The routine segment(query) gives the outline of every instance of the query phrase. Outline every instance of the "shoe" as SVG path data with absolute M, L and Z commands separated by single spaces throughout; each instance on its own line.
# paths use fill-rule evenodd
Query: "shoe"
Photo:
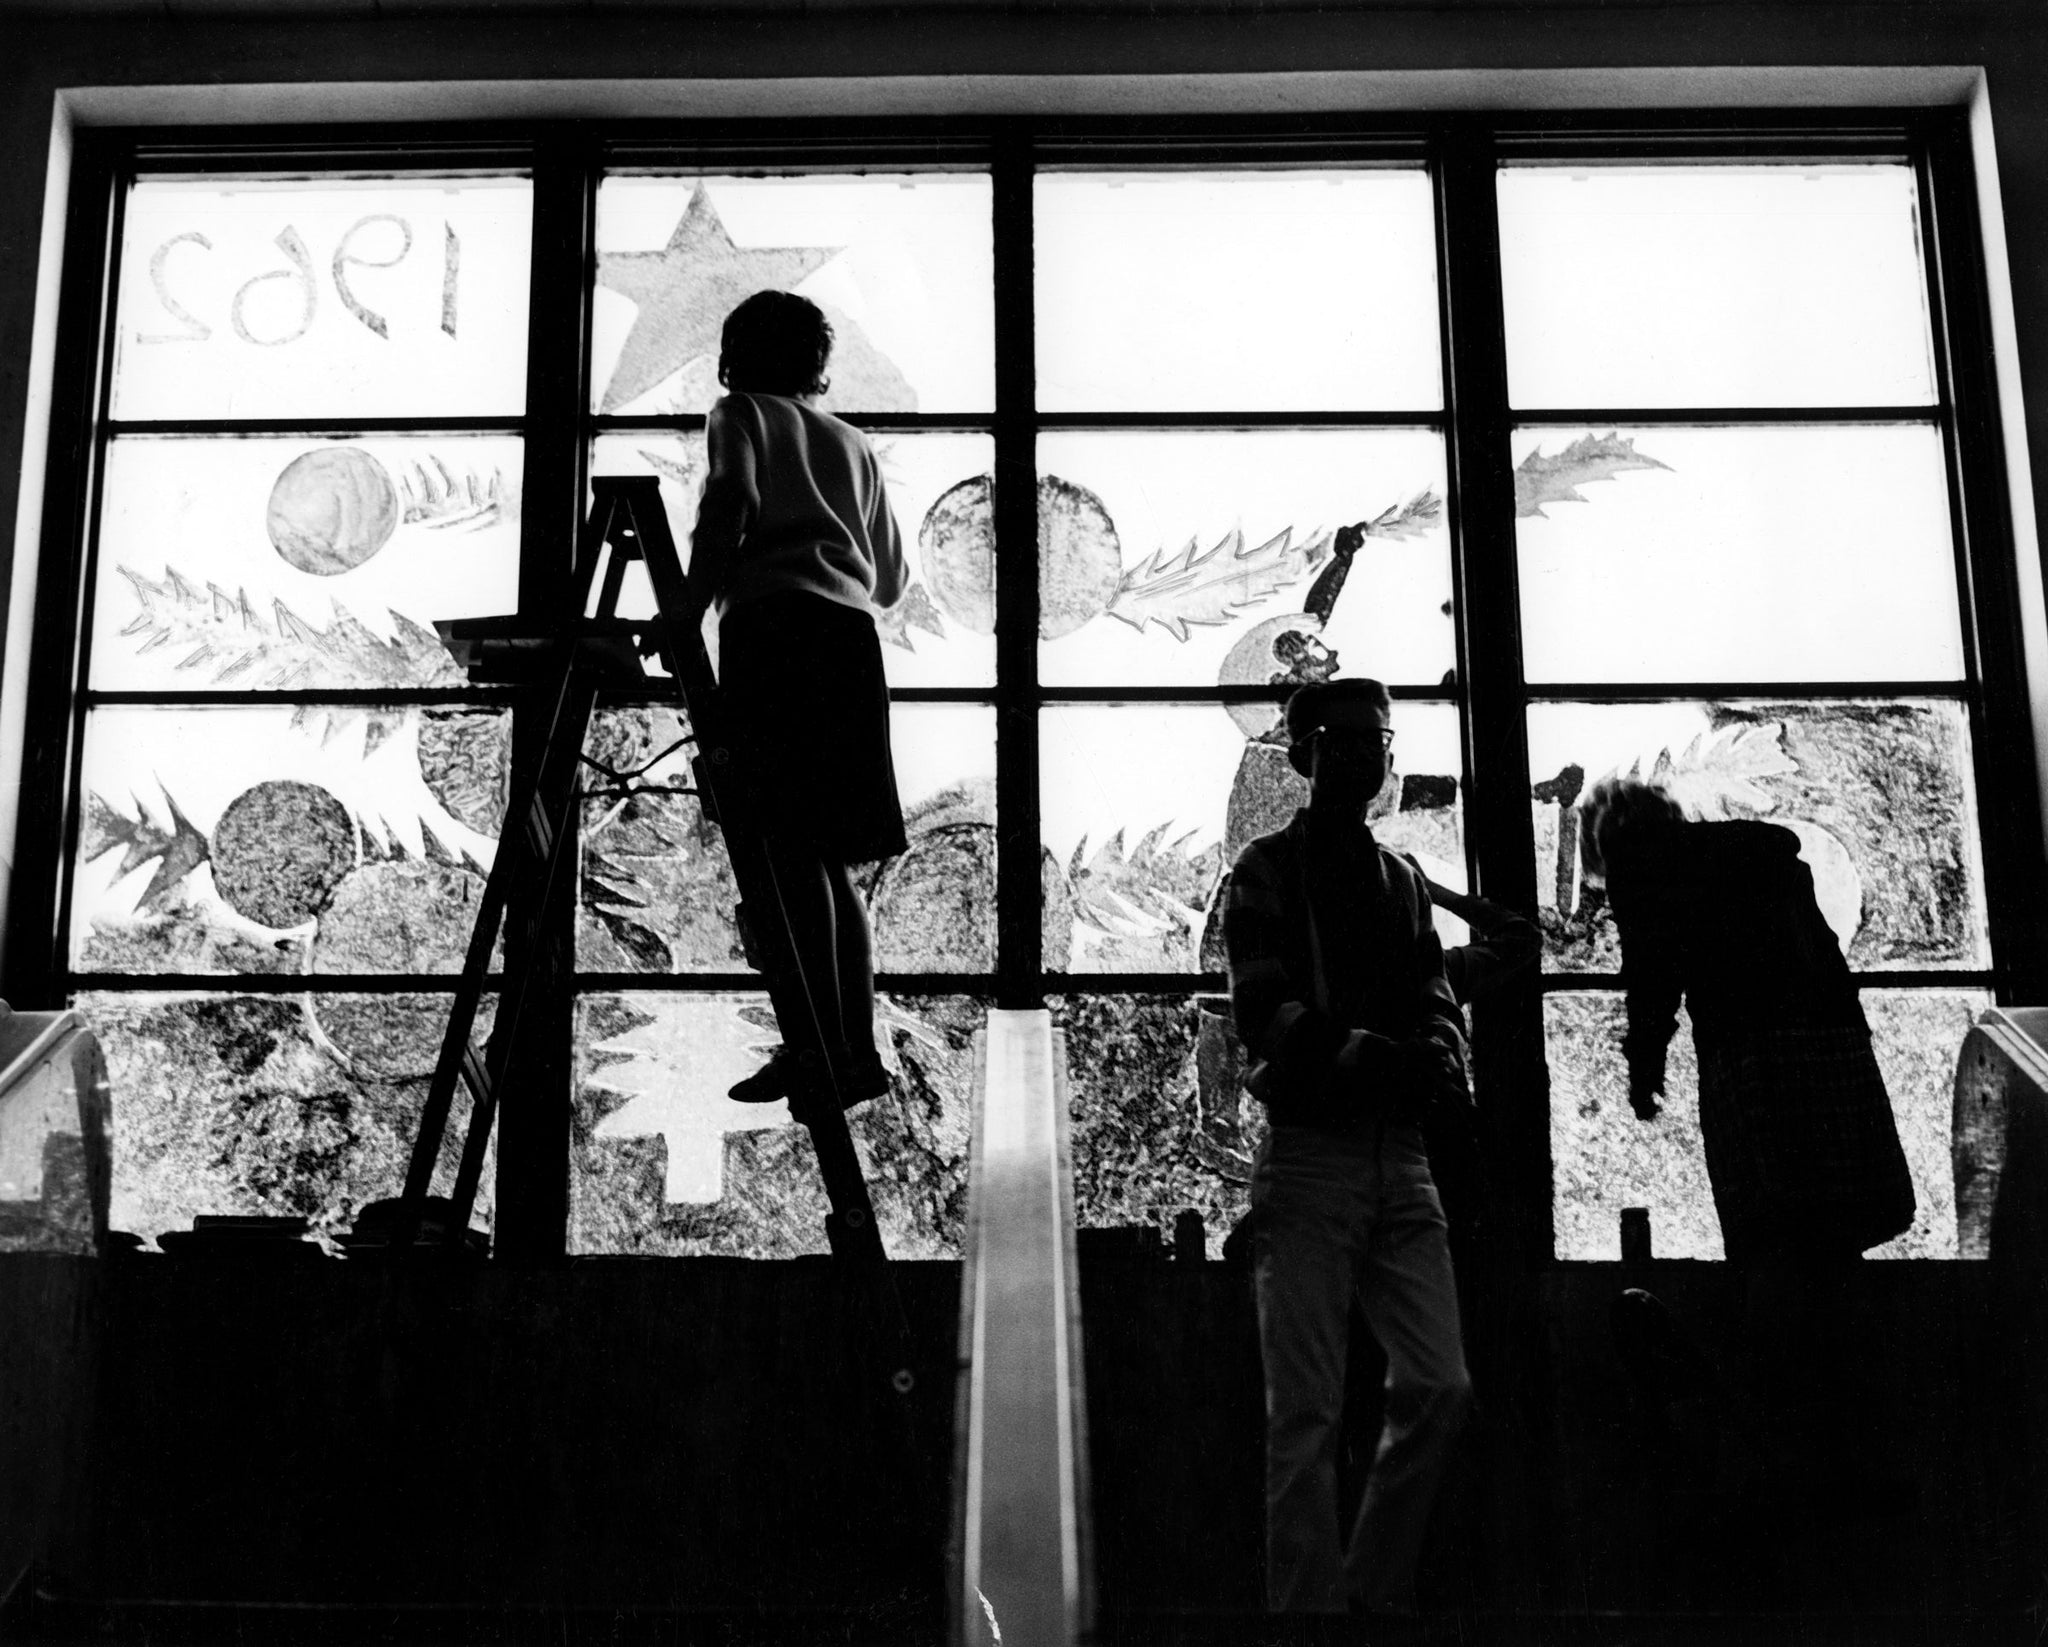
M 841 1092 L 845 1107 L 887 1095 L 891 1089 L 890 1079 L 880 1057 L 871 1046 L 864 1049 L 841 1047 L 834 1066 L 840 1072 Z
M 822 1060 L 816 1052 L 778 1044 L 763 1066 L 729 1087 L 728 1097 L 734 1101 L 750 1104 L 763 1104 L 789 1099 L 824 1084 L 825 1073 Z
M 837 1078 L 837 1092 L 842 1110 L 849 1110 L 862 1103 L 887 1095 L 891 1089 L 889 1078 L 878 1055 L 870 1049 L 864 1053 L 841 1045 L 833 1060 L 833 1072 Z M 792 1117 L 806 1122 L 806 1107 L 813 1098 L 823 1098 L 830 1086 L 821 1070 L 817 1081 L 791 1096 Z

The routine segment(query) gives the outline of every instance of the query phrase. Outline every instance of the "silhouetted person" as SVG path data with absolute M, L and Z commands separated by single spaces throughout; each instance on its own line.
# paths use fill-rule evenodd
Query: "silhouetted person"
M 1266 1387 L 1267 1603 L 1272 1611 L 1410 1611 L 1417 1559 L 1448 1445 L 1471 1402 L 1445 1225 L 1422 1139 L 1421 1119 L 1434 1105 L 1467 1103 L 1463 1023 L 1445 978 L 1424 877 L 1408 860 L 1376 843 L 1363 815 L 1386 778 L 1391 704 L 1379 682 L 1352 678 L 1299 689 L 1285 711 L 1291 763 L 1311 781 L 1310 803 L 1283 829 L 1248 844 L 1232 870 L 1223 924 L 1234 1019 L 1249 1060 L 1245 1087 L 1267 1107 L 1272 1125 L 1255 1164 L 1252 1193 L 1257 1308 Z M 1346 1543 L 1338 1523 L 1337 1469 L 1350 1307 L 1355 1292 L 1388 1359 L 1384 1428 L 1356 1522 Z
M 846 1102 L 882 1095 L 888 1083 L 873 1043 L 873 951 L 867 916 L 848 865 L 901 853 L 907 844 L 890 749 L 887 690 L 873 612 L 902 598 L 907 576 L 900 539 L 874 452 L 862 433 L 818 408 L 834 334 L 817 306 L 794 294 L 764 290 L 739 303 L 724 323 L 718 381 L 729 390 L 707 417 L 708 472 L 696 521 L 688 579 L 693 618 L 715 602 L 719 613 L 719 688 L 789 921 L 791 941 L 811 988 L 826 1045 L 811 1045 L 810 1010 L 792 978 L 770 976 L 770 992 L 784 1040 L 766 1066 L 731 1089 L 735 1099 L 760 1103 L 821 1090 L 828 1056 Z M 749 924 L 759 935 L 775 913 L 749 909 Z
M 1699 1068 L 1700 1126 L 1724 1243 L 1730 1259 L 1848 1260 L 1912 1225 L 1913 1188 L 1855 985 L 1791 831 L 1762 821 L 1688 822 L 1666 791 L 1638 779 L 1605 779 L 1588 792 L 1581 835 L 1588 870 L 1603 875 L 1621 942 L 1629 1019 L 1625 1041 L 1631 1106 L 1644 1121 L 1654 1119 L 1681 997 L 1690 1013 Z
M 1740 1271 L 1744 1296 L 1741 1388 L 1748 1394 L 1755 1541 L 1761 1560 L 1788 1562 L 1794 1585 L 1812 1586 L 1842 1572 L 1841 1555 L 1818 1542 L 1848 1515 L 1899 1509 L 1899 1483 L 1885 1479 L 1869 1402 L 1870 1356 L 1859 1323 L 1858 1261 L 1864 1250 L 1901 1233 L 1914 1221 L 1915 1193 L 1854 983 L 1791 830 L 1759 821 L 1688 822 L 1667 792 L 1637 779 L 1606 779 L 1587 794 L 1581 838 L 1589 871 L 1603 875 L 1622 945 L 1630 1103 L 1641 1120 L 1654 1121 L 1681 997 L 1691 1018 L 1699 1075 L 1700 1130 L 1727 1257 Z M 1639 1318 L 1652 1307 L 1634 1298 Z

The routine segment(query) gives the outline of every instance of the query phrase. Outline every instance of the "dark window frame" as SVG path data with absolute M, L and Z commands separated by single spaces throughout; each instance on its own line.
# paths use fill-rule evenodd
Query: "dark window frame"
M 1525 909 L 1536 899 L 1525 712 L 1531 701 L 1717 697 L 1936 696 L 1962 702 L 1971 734 L 1991 950 L 1989 969 L 1861 974 L 1866 986 L 1985 987 L 2000 1003 L 2039 998 L 2048 981 L 2048 908 L 2010 516 L 1967 117 L 1959 109 L 1317 117 L 802 120 L 86 131 L 77 142 L 67 215 L 41 555 L 28 677 L 28 725 L 64 733 L 28 740 L 4 972 L 6 997 L 21 1007 L 60 1006 L 74 988 L 285 993 L 300 979 L 70 973 L 66 933 L 79 749 L 89 706 L 248 701 L 236 693 L 85 693 L 91 571 L 106 440 L 132 425 L 107 422 L 124 185 L 136 175 L 519 168 L 535 178 L 527 411 L 520 418 L 240 422 L 204 428 L 313 434 L 418 428 L 504 429 L 526 440 L 521 609 L 557 610 L 585 492 L 590 441 L 606 429 L 694 429 L 702 418 L 599 418 L 588 409 L 589 335 L 596 180 L 607 168 L 724 171 L 970 169 L 988 172 L 993 188 L 995 398 L 988 414 L 854 418 L 874 430 L 966 429 L 994 437 L 998 545 L 997 665 L 993 688 L 898 691 L 897 700 L 991 705 L 998 747 L 997 962 L 992 974 L 884 976 L 882 987 L 906 995 L 971 992 L 1009 1008 L 1087 992 L 1184 996 L 1220 988 L 1218 976 L 1048 972 L 1039 948 L 1038 710 L 1058 703 L 1232 701 L 1269 695 L 1225 688 L 1042 687 L 1037 679 L 1036 436 L 1041 429 L 1347 427 L 1418 422 L 1410 413 L 1038 414 L 1033 405 L 1032 177 L 1036 169 L 1426 164 L 1436 192 L 1444 405 L 1424 421 L 1444 433 L 1458 661 L 1454 688 L 1400 688 L 1397 700 L 1445 702 L 1461 710 L 1468 863 L 1479 891 Z M 1819 408 L 1828 423 L 1899 415 L 1939 424 L 1947 454 L 1965 663 L 1963 682 L 1528 684 L 1523 675 L 1508 434 L 1515 426 L 1699 422 L 1703 410 L 1515 413 L 1508 404 L 1494 182 L 1502 160 L 1842 159 L 1908 157 L 1917 171 L 1938 393 L 1934 408 Z M 1550 1163 L 1541 1014 L 1545 989 L 1615 988 L 1614 979 L 1559 973 L 1479 1008 L 1476 1053 L 1481 1089 L 1518 1095 L 1491 1108 L 1505 1233 L 1515 1251 L 1542 1262 L 1551 1256 Z M 500 1155 L 500 1252 L 549 1258 L 564 1247 L 573 998 L 552 1002 L 546 1087 L 562 1101 L 507 1106 Z M 748 987 L 749 974 L 582 974 L 580 989 L 692 992 Z M 447 988 L 445 977 L 322 978 L 321 989 L 370 993 Z M 1799 421 L 1797 409 L 1716 408 L 1713 421 Z M 494 693 L 456 689 L 376 697 L 489 703 Z M 345 702 L 348 693 L 288 693 L 264 701 Z M 528 753 L 532 728 L 515 727 L 515 751 Z

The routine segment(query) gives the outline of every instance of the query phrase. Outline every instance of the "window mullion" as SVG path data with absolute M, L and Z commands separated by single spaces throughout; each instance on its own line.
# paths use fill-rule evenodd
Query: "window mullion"
M 1464 717 L 1467 847 L 1480 893 L 1518 910 L 1534 910 L 1536 897 L 1519 602 L 1515 560 L 1515 515 L 1493 139 L 1483 127 L 1460 124 L 1448 134 L 1438 162 L 1439 265 L 1444 319 L 1450 513 Z M 1474 1078 L 1492 1118 L 1505 1230 L 1515 1252 L 1546 1258 L 1552 1249 L 1551 1166 L 1539 992 L 1532 983 L 1475 1006 Z
M 995 361 L 995 462 L 994 513 L 997 550 L 997 1005 L 1011 1010 L 1039 1006 L 1042 932 L 1040 849 L 1038 683 L 1039 591 L 1035 387 L 1035 302 L 1033 254 L 1033 147 L 1028 129 L 1010 126 L 997 134 L 992 163 Z
M 540 623 L 556 619 L 571 588 L 585 493 L 589 278 L 596 168 L 585 146 L 567 134 L 544 143 L 536 153 L 520 572 L 520 611 Z M 562 986 L 544 999 L 529 995 L 523 1012 L 535 1016 L 526 1043 L 540 1054 L 509 1081 L 500 1101 L 494 1252 L 515 1262 L 558 1259 L 566 1249 L 574 1015 L 573 965 L 578 874 L 559 875 L 533 941 L 568 959 L 554 971 Z M 524 706 L 514 711 L 513 752 L 514 786 L 540 759 L 545 730 Z M 531 962 L 516 921 L 506 932 L 508 974 Z M 559 845 L 573 867 L 580 855 L 579 820 L 572 808 Z

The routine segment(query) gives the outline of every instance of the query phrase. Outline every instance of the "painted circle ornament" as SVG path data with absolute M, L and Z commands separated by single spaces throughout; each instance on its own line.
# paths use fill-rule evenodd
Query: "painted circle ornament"
M 267 532 L 280 557 L 299 570 L 322 576 L 338 575 L 364 563 L 383 548 L 398 526 L 400 511 L 398 494 L 386 470 L 368 452 L 353 446 L 335 446 L 304 453 L 285 467 L 272 488 L 266 515 Z
M 355 865 L 357 831 L 345 806 L 323 787 L 291 780 L 274 780 L 257 784 L 230 801 L 212 832 L 210 844 L 215 886 L 220 896 L 241 915 L 265 927 L 288 930 L 302 925 L 323 911 L 334 889 Z

